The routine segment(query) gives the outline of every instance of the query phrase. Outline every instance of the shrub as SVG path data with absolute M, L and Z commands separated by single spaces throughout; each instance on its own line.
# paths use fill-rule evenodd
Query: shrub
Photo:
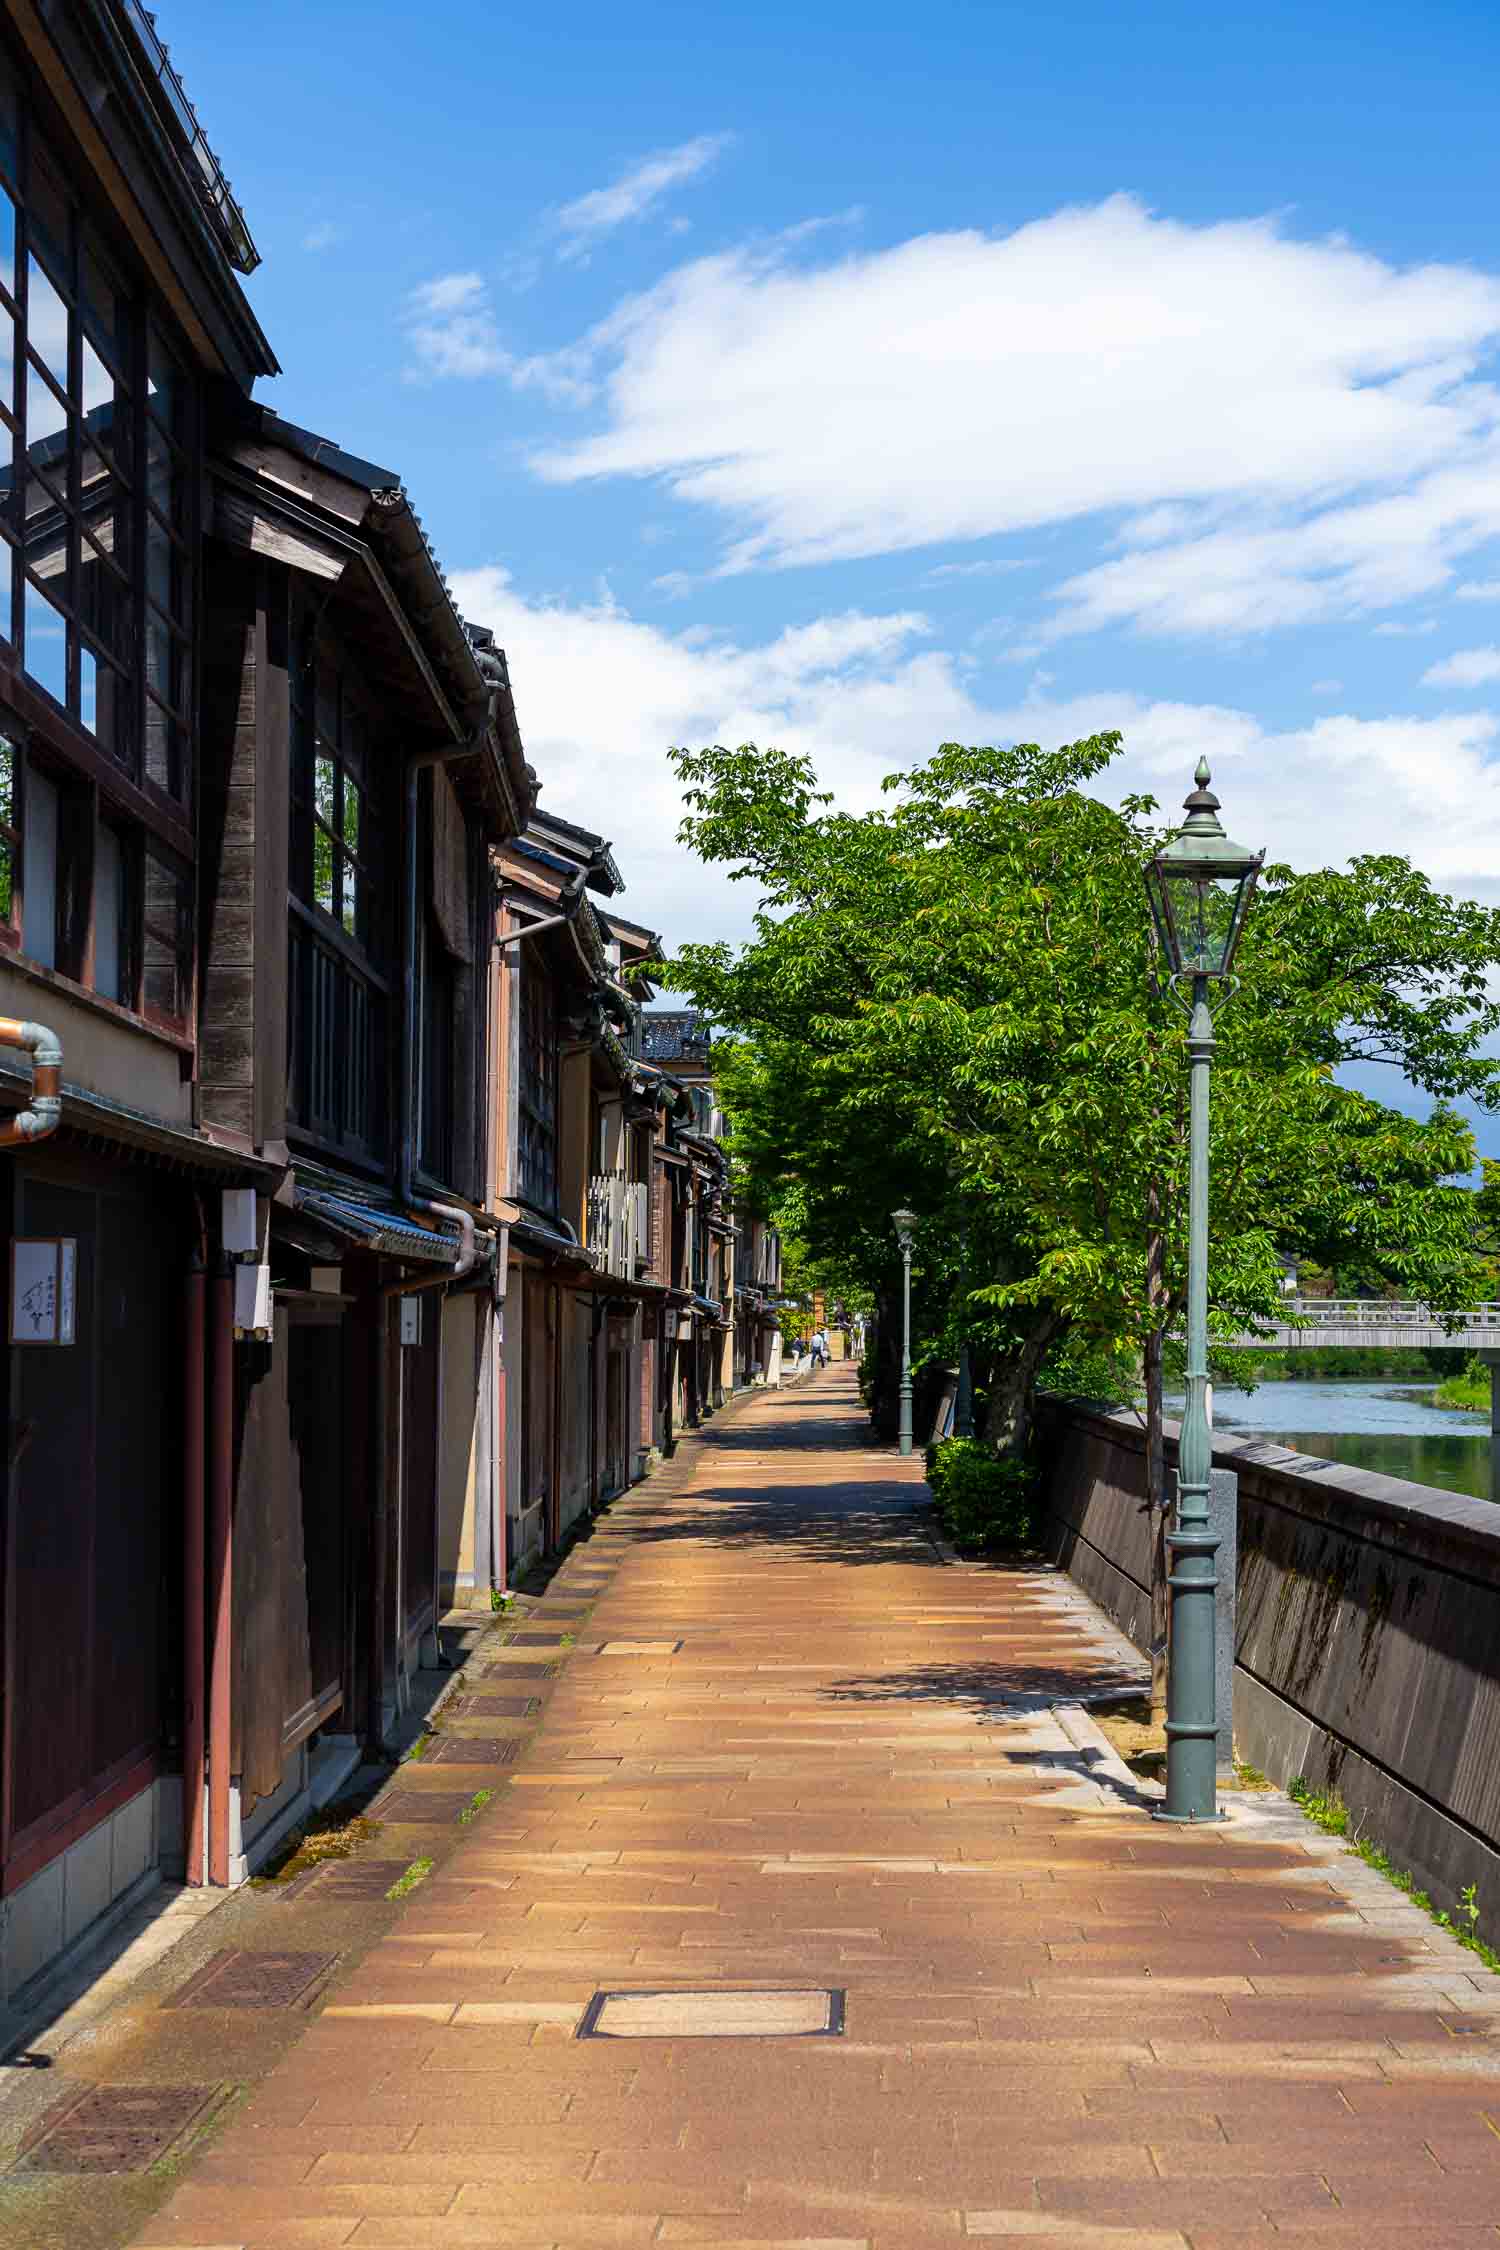
M 994 1455 L 980 1440 L 952 1437 L 926 1449 L 927 1473 L 940 1521 L 953 1543 L 967 1552 L 1004 1550 L 1027 1546 L 1033 1538 L 1036 1471 L 1027 1463 Z

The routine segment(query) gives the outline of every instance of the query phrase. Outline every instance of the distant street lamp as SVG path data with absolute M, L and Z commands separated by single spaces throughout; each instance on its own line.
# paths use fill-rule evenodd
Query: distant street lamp
M 1215 1044 L 1209 994 L 1215 983 L 1227 991 L 1236 950 L 1264 857 L 1231 842 L 1221 828 L 1207 761 L 1200 759 L 1183 829 L 1148 865 L 1146 885 L 1155 926 L 1175 991 L 1189 1015 L 1190 1139 L 1186 1400 L 1179 1436 L 1177 1527 L 1166 1536 L 1170 1556 L 1171 1629 L 1166 1730 L 1168 1740 L 1166 1796 L 1158 1817 L 1183 1822 L 1216 1818 L 1215 1567 L 1218 1542 L 1208 1512 L 1213 1446 L 1207 1406 L 1207 1296 L 1210 1067 Z M 1180 988 L 1190 981 L 1190 999 Z
M 907 1209 L 899 1209 L 891 1214 L 903 1258 L 903 1315 L 901 1372 L 899 1394 L 899 1452 L 908 1457 L 913 1451 L 912 1420 L 912 1387 L 910 1348 L 911 1260 L 917 1217 Z

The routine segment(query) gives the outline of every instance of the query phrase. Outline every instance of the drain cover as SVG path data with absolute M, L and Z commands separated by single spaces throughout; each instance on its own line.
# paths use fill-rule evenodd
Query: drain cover
M 22 2172 L 83 2173 L 135 2172 L 147 2169 L 185 2128 L 217 2098 L 218 2087 L 105 2086 L 90 2089 L 69 2098 L 46 2115 L 15 2169 Z
M 517 1633 L 507 1645 L 509 1647 L 535 1649 L 558 1649 L 561 1644 L 561 1630 L 553 1632 Z
M 448 1708 L 454 1716 L 492 1719 L 526 1719 L 539 1709 L 540 1699 L 534 1696 L 506 1696 L 480 1693 L 456 1698 Z
M 334 1953 L 233 1950 L 218 1952 L 165 2006 L 176 2008 L 287 2008 L 301 2003 L 338 1958 Z
M 562 1669 L 559 1663 L 540 1664 L 533 1662 L 512 1663 L 498 1658 L 480 1668 L 480 1676 L 508 1683 L 551 1681 Z
M 737 2038 L 841 2035 L 844 2027 L 844 1991 L 835 1987 L 802 1989 L 599 1991 L 592 1997 L 579 2024 L 578 2037 L 647 2038 Z
M 444 1733 L 425 1751 L 423 1762 L 428 1764 L 503 1765 L 513 1760 L 518 1745 L 514 1739 L 467 1737 Z
M 607 1642 L 600 1646 L 597 1653 L 606 1656 L 670 1656 L 680 1651 L 683 1645 L 681 1640 L 663 1641 L 619 1639 Z
M 407 1862 L 402 1860 L 351 1859 L 328 1861 L 272 1891 L 273 1896 L 300 1895 L 314 1887 L 321 1902 L 328 1903 L 365 1901 L 384 1898 L 391 1885 L 404 1873 Z
M 455 1822 L 471 1805 L 472 1793 L 407 1789 L 394 1791 L 374 1804 L 371 1811 L 382 1821 L 417 1825 Z

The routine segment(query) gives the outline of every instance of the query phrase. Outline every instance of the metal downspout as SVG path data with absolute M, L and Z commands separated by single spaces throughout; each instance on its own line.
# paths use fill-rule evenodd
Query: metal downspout
M 60 1039 L 51 1028 L 31 1020 L 0 1018 L 0 1044 L 27 1049 L 34 1059 L 32 1103 L 0 1125 L 0 1149 L 44 1139 L 55 1131 L 61 1119 L 61 1069 L 63 1054 Z

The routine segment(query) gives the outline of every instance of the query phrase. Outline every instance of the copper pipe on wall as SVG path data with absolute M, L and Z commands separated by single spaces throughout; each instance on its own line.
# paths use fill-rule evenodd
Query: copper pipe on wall
M 212 1276 L 209 1312 L 210 1414 L 207 1449 L 208 1523 L 209 1696 L 208 1701 L 209 1767 L 209 1882 L 216 1886 L 228 1886 L 230 1868 L 231 1638 L 234 1391 L 234 1282 L 232 1269 L 223 1264 Z
M 184 1313 L 183 1386 L 183 1525 L 182 1548 L 183 1644 L 183 1798 L 186 1884 L 200 1886 L 204 1880 L 205 1592 L 204 1436 L 205 1432 L 205 1319 L 206 1275 L 202 1251 L 195 1251 L 186 1279 Z
M 55 1131 L 61 1119 L 61 1070 L 63 1055 L 60 1040 L 49 1027 L 34 1021 L 0 1017 L 0 1044 L 28 1049 L 34 1059 L 32 1104 L 0 1125 L 0 1149 L 43 1139 Z

